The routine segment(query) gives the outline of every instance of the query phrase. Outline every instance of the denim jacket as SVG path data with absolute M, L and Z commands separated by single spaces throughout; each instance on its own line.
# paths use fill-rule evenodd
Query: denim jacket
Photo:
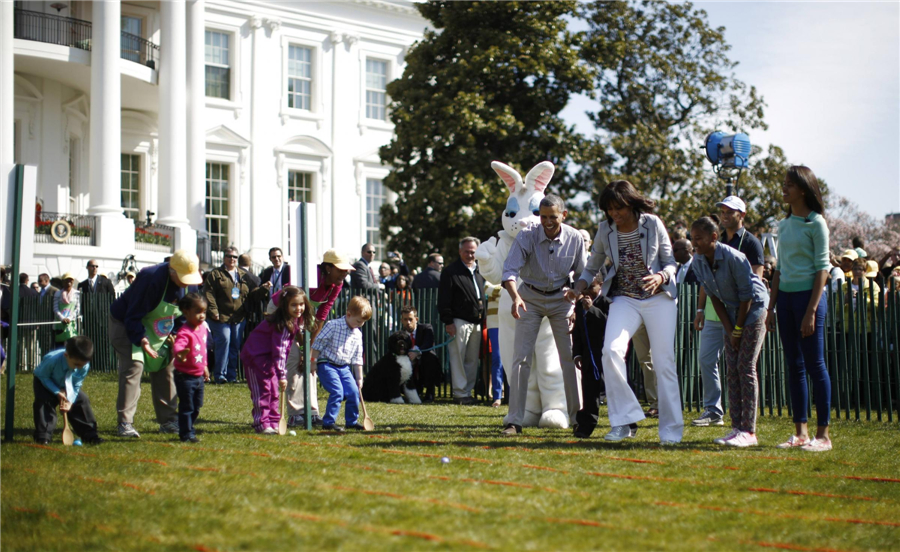
M 712 268 L 705 255 L 694 254 L 692 266 L 695 274 L 708 295 L 716 297 L 725 304 L 731 323 L 735 325 L 740 302 L 750 300 L 751 304 L 745 325 L 755 322 L 765 310 L 769 300 L 768 293 L 762 281 L 752 270 L 748 260 L 744 254 L 720 242 L 717 242 L 714 257 L 714 262 Z

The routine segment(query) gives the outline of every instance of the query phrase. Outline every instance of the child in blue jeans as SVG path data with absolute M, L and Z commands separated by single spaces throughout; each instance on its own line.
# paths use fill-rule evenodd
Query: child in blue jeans
M 322 430 L 345 431 L 342 427 L 334 425 L 342 402 L 346 400 L 345 414 L 346 428 L 351 429 L 362 430 L 366 429 L 358 423 L 359 413 L 359 395 L 362 384 L 362 334 L 359 328 L 372 317 L 372 308 L 368 300 L 363 297 L 357 296 L 351 299 L 344 317 L 327 322 L 316 338 L 312 347 L 311 362 L 311 374 L 318 374 L 322 386 L 329 394 Z

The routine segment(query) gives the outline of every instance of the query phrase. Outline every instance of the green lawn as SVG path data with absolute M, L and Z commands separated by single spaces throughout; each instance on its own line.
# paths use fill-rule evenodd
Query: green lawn
M 97 447 L 62 447 L 57 433 L 50 447 L 36 447 L 31 440 L 31 376 L 18 376 L 16 443 L 2 445 L 0 459 L 3 550 L 202 550 L 325 550 L 489 548 L 507 550 L 750 550 L 775 547 L 796 550 L 900 550 L 900 483 L 898 423 L 836 421 L 832 430 L 836 450 L 818 455 L 774 448 L 794 427 L 788 418 L 761 418 L 759 433 L 763 446 L 747 450 L 724 449 L 711 443 L 725 428 L 688 428 L 681 446 L 659 448 L 654 420 L 643 421 L 637 439 L 618 444 L 604 443 L 605 418 L 592 439 L 576 442 L 568 430 L 527 430 L 524 438 L 504 439 L 497 436 L 506 407 L 438 405 L 369 405 L 376 432 L 339 435 L 300 431 L 298 436 L 257 436 L 250 428 L 250 395 L 245 385 L 208 386 L 199 424 L 203 443 L 189 446 L 155 431 L 148 383 L 144 387 L 136 421 L 141 440 L 123 440 L 114 436 L 116 382 L 108 375 L 93 375 L 85 382 L 107 442 Z

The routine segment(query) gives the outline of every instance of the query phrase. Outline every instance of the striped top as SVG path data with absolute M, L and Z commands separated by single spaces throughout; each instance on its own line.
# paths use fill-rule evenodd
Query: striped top
M 650 275 L 650 271 L 643 261 L 639 229 L 626 233 L 618 232 L 618 255 L 620 266 L 614 277 L 615 278 L 613 289 L 610 293 L 610 297 L 624 296 L 642 300 L 650 297 L 650 294 L 643 290 L 643 278 Z
M 586 253 L 583 238 L 577 230 L 566 224 L 562 224 L 559 234 L 554 238 L 548 238 L 542 225 L 536 224 L 521 230 L 513 243 L 504 264 L 502 281 L 510 281 L 520 277 L 523 282 L 542 290 L 547 291 L 560 288 L 568 282 L 570 271 L 581 275 L 586 263 Z

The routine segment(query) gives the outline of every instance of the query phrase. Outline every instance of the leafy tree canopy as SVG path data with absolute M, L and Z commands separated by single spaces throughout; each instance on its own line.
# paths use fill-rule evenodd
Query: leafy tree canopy
M 435 1 L 415 6 L 434 27 L 409 51 L 403 76 L 388 86 L 396 138 L 381 150 L 381 159 L 394 168 L 383 183 L 398 195 L 395 207 L 387 206 L 382 210 L 382 233 L 388 237 L 391 249 L 397 248 L 415 263 L 434 250 L 453 256 L 460 236 L 473 235 L 483 239 L 497 233 L 507 190 L 490 167 L 491 160 L 500 160 L 525 172 L 540 161 L 549 160 L 557 166 L 557 180 L 564 178 L 570 154 L 578 148 L 579 138 L 558 116 L 572 94 L 587 90 L 592 83 L 588 69 L 579 63 L 577 41 L 567 29 L 566 17 L 575 14 L 576 2 L 467 2 Z

